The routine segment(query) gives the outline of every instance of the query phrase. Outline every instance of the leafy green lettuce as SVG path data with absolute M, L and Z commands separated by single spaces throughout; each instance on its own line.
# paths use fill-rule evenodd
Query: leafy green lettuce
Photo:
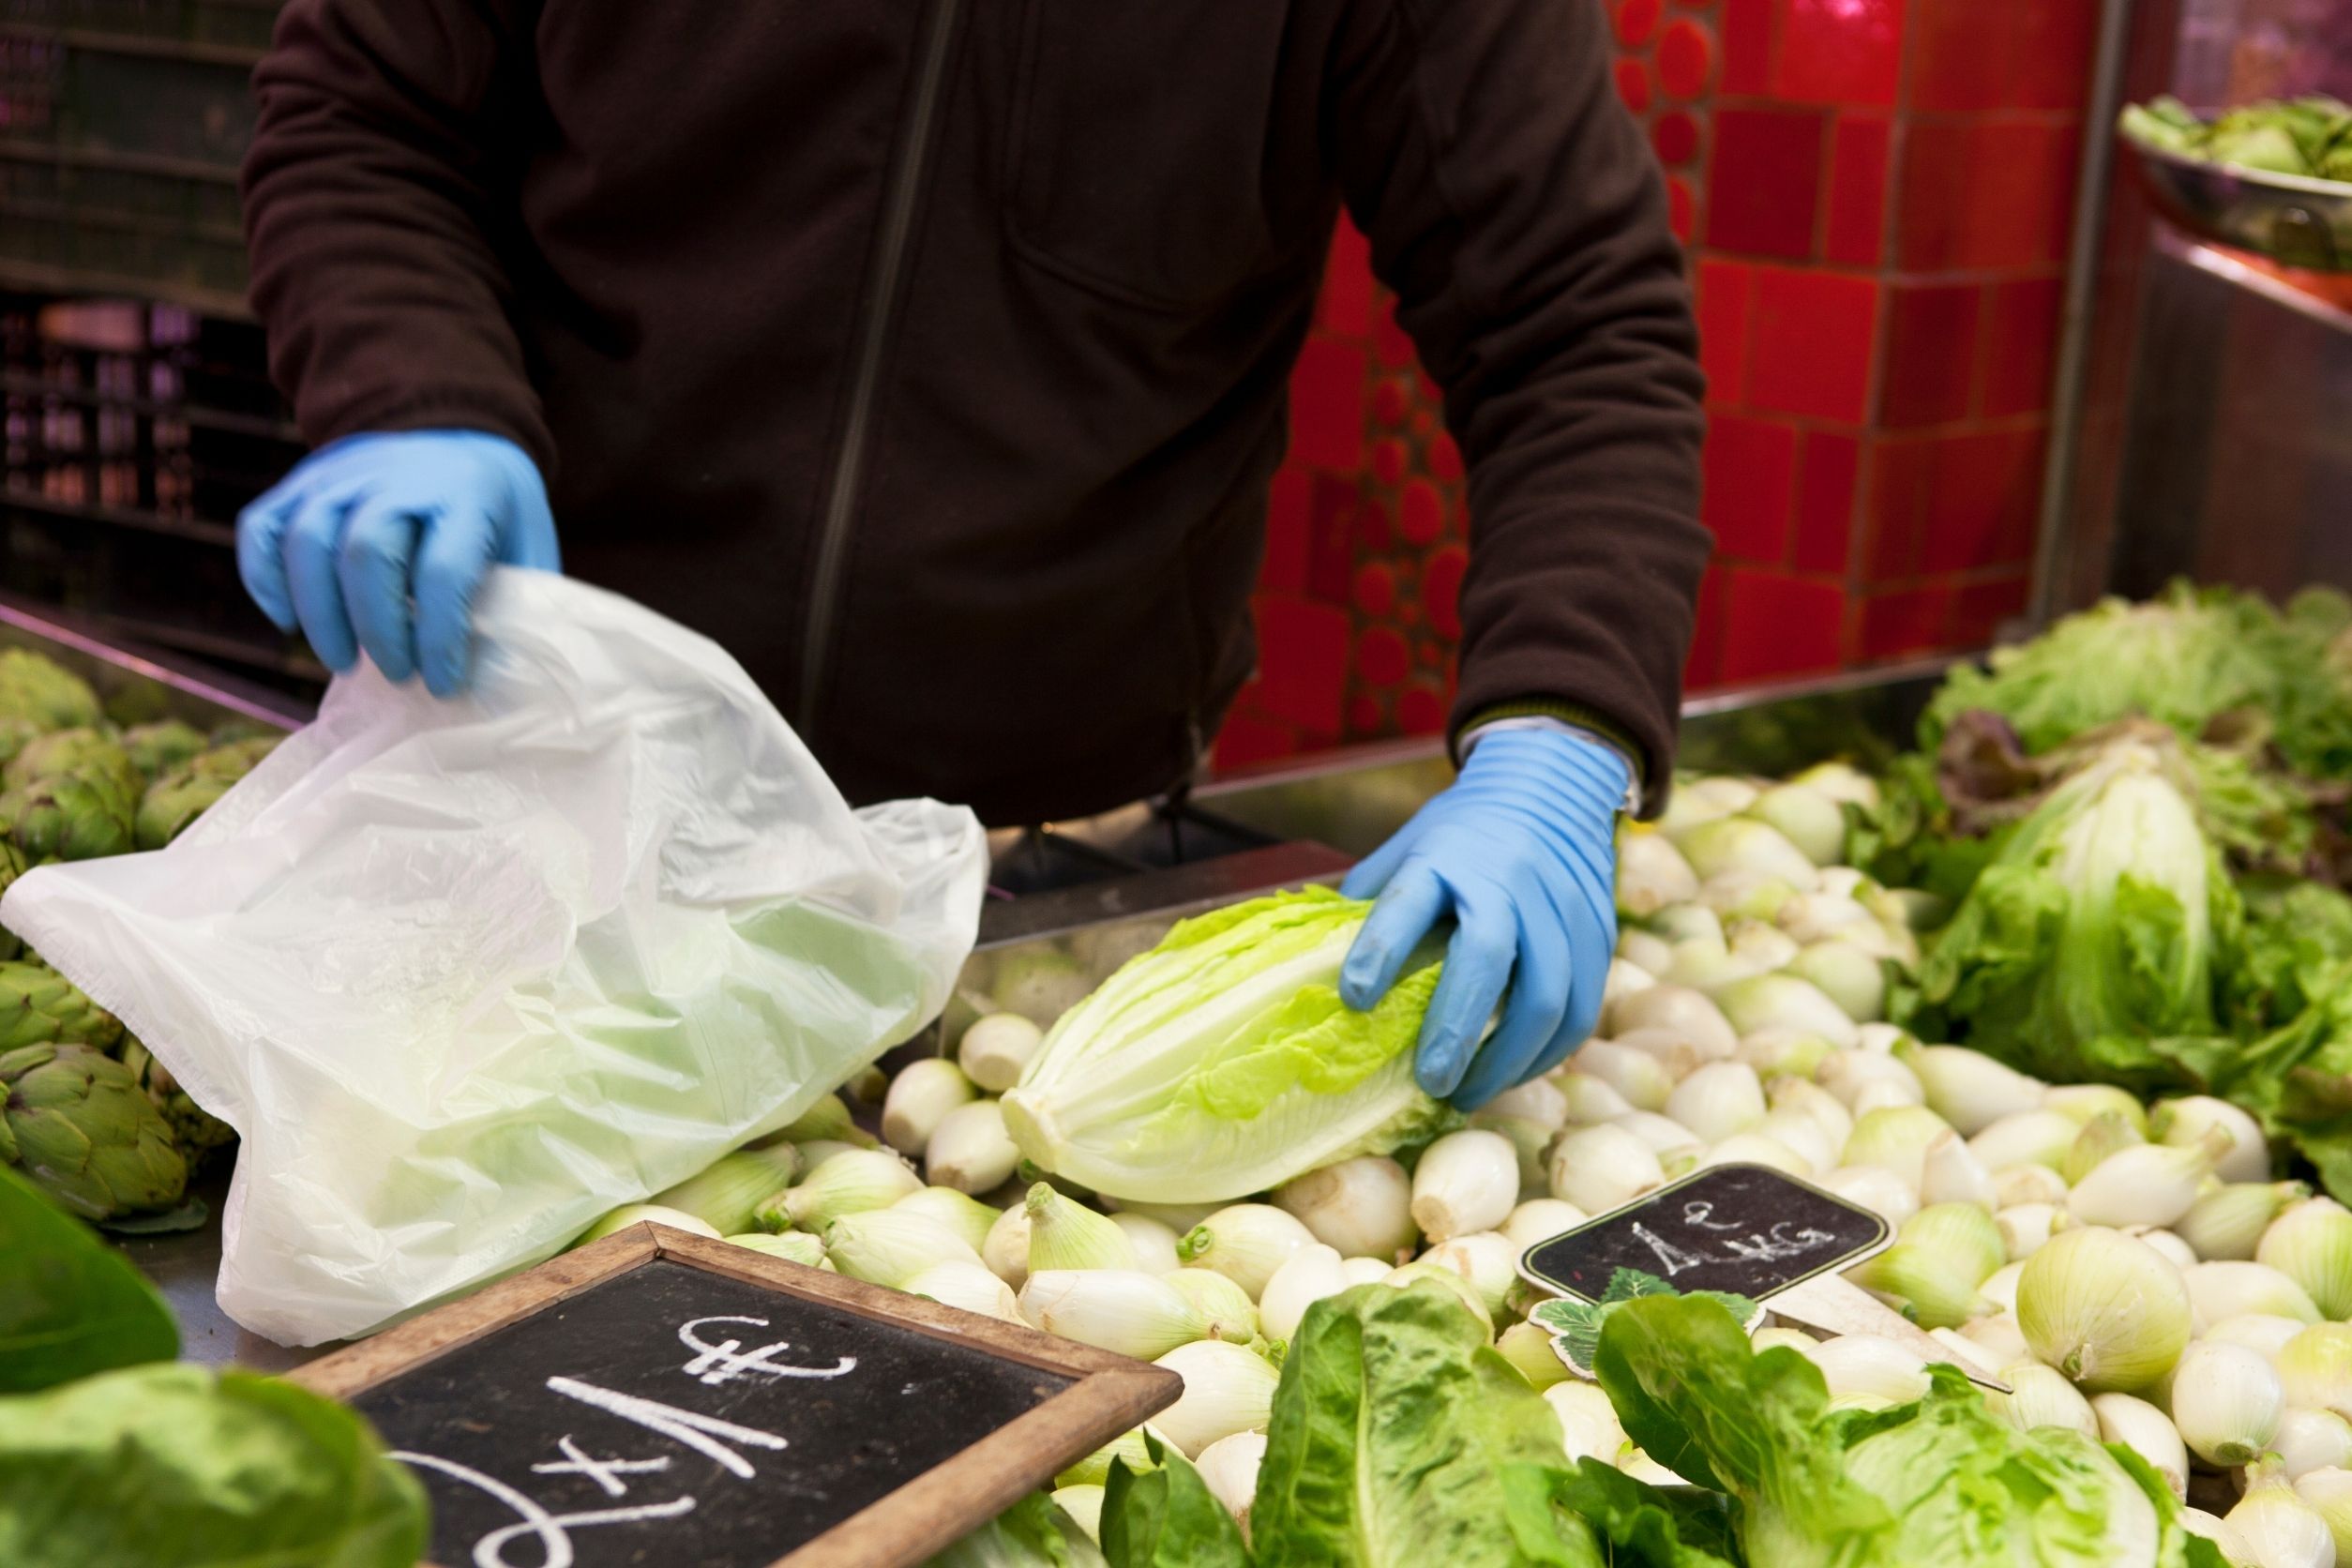
M 2179 1528 L 2178 1506 L 2149 1471 L 2074 1432 L 2046 1427 L 2021 1433 L 1992 1416 L 1980 1395 L 1952 1367 L 1934 1367 L 1931 1391 L 1919 1402 L 1878 1412 L 1832 1411 L 1821 1374 L 1798 1352 L 1778 1347 L 1757 1353 L 1730 1315 L 1711 1301 L 1655 1296 L 1625 1304 L 1603 1328 L 1599 1377 L 1630 1437 L 1678 1475 L 1733 1500 L 1740 1545 L 1749 1568 L 1905 1568 L 1932 1561 L 1941 1568 L 2001 1568 L 2028 1561 L 2048 1568 L 2115 1568 L 2156 1562 L 2162 1568 L 2226 1568 L 2218 1550 Z M 1620 1487 L 1615 1515 L 1644 1500 Z M 1687 1511 L 1655 1521 L 1653 1528 L 1691 1517 Z
M 1546 1402 L 1487 1344 L 1484 1330 L 1445 1287 L 1424 1281 L 1406 1289 L 1367 1284 L 1314 1304 L 1288 1347 L 1252 1506 L 1248 1544 L 1181 1455 L 1154 1451 L 1159 1468 L 1138 1475 L 1115 1461 L 1105 1497 L 1103 1545 L 1111 1568 L 1593 1568 L 1650 1564 L 1644 1556 L 1606 1556 L 1591 1526 L 1553 1502 L 1569 1489 L 1560 1430 Z M 1628 1531 L 1656 1532 L 1629 1507 L 1623 1523 Z M 1660 1558 L 1656 1568 L 1682 1568 L 1678 1560 Z
M 1915 985 L 1896 997 L 1901 1020 L 1923 1037 L 1964 1041 L 2058 1082 L 2092 1077 L 2151 1090 L 2180 1082 L 2180 1069 L 2148 1048 L 2150 1037 L 2217 1035 L 2222 1030 L 2217 986 L 2239 942 L 2243 911 L 2221 856 L 2158 746 L 2123 737 L 2085 761 L 2018 823 L 1931 948 Z
M 2254 594 L 2179 583 L 2145 604 L 2111 599 L 2060 621 L 2029 643 L 1994 651 L 1985 671 L 1957 668 L 1932 700 L 1921 724 L 1922 748 L 1933 753 L 1956 716 L 1973 709 L 1991 710 L 2012 721 L 2028 751 L 2037 754 L 2102 725 L 2138 716 L 2153 719 L 2187 737 L 2269 741 L 2296 770 L 2316 776 L 2339 776 L 2352 767 L 2352 684 L 2329 657 L 2330 641 L 2342 636 L 2346 613 L 2341 595 L 2300 596 L 2283 614 Z
M 927 1560 L 923 1568 L 1104 1568 L 1105 1556 L 1071 1517 L 1043 1494 L 1033 1494 Z
M 353 1411 L 287 1382 L 173 1364 L 178 1332 L 163 1301 L 126 1259 L 12 1172 L 0 1169 L 0 1561 L 11 1568 L 87 1568 L 94 1564 L 178 1568 L 409 1568 L 422 1554 L 427 1534 L 425 1496 L 406 1469 L 384 1456 L 367 1425 Z
M 10 1169 L 0 1168 L 0 1395 L 34 1392 L 69 1380 L 127 1365 L 174 1358 L 180 1347 L 176 1326 L 158 1292 L 125 1258 Z
M 0 1400 L 0 1560 L 15 1568 L 85 1568 L 92 1564 L 138 1564 L 144 1568 L 206 1568 L 282 1562 L 311 1568 L 410 1568 L 426 1547 L 426 1511 L 420 1487 L 403 1467 L 385 1458 L 363 1420 L 348 1410 L 276 1379 L 157 1363 L 107 1373 L 38 1394 Z
M 1410 1053 L 1440 971 L 1433 961 L 1412 970 L 1368 1013 L 1347 1008 L 1336 990 L 1339 968 L 1370 906 L 1317 886 L 1227 907 L 1179 924 L 1157 946 L 1129 961 L 1056 1023 L 1003 1107 L 1007 1126 L 1025 1155 L 1048 1171 L 1110 1196 L 1170 1202 L 1215 1202 L 1246 1197 L 1334 1160 L 1425 1139 L 1447 1125 L 1450 1114 L 1416 1088 Z

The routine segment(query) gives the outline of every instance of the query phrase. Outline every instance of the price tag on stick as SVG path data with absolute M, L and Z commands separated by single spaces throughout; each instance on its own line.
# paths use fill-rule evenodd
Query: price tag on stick
M 1577 1301 L 1600 1304 L 1621 1270 L 1662 1279 L 1678 1293 L 1713 1292 L 1760 1303 L 1777 1316 L 1832 1334 L 1872 1334 L 1906 1346 L 1925 1359 L 1955 1364 L 1980 1386 L 2006 1394 L 2008 1385 L 1958 1362 L 1951 1350 L 1839 1273 L 1892 1244 L 1892 1231 L 1880 1215 L 1778 1170 L 1755 1164 L 1726 1164 L 1696 1172 L 1526 1250 L 1518 1270 L 1530 1283 Z

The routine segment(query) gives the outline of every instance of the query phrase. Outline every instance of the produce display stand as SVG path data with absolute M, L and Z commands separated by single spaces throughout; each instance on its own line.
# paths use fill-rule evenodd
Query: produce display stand
M 1129 807 L 1091 820 L 990 835 L 994 869 L 978 943 L 961 976 L 948 1026 L 990 1007 L 1029 1008 L 1043 1022 L 1187 914 L 1281 887 L 1337 880 L 1452 776 L 1440 743 L 1430 739 L 1356 748 L 1313 762 L 1217 781 L 1177 802 Z M 1872 765 L 1899 751 L 1946 663 L 1937 661 L 1814 681 L 1711 694 L 1685 705 L 1681 741 L 1685 766 L 1781 774 L 1832 756 Z M 35 648 L 91 680 L 118 718 L 179 717 L 203 726 L 240 718 L 293 729 L 308 716 L 299 700 L 204 671 L 169 656 L 115 647 L 55 616 L 0 598 L 0 644 Z M 217 1168 L 190 1187 L 213 1211 L 204 1227 L 185 1232 L 115 1238 L 161 1289 L 181 1322 L 188 1359 L 282 1372 L 328 1349 L 288 1349 L 238 1328 L 214 1303 L 228 1174 Z M 887 1065 L 937 1050 L 936 1030 L 898 1048 Z M 1041 972 L 1052 983 L 1025 993 Z

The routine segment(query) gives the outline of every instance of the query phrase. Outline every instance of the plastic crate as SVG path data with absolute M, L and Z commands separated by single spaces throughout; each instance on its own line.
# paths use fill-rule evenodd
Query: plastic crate
M 0 4 L 0 21 L 57 29 L 128 38 L 208 44 L 257 51 L 267 47 L 282 0 L 7 0 Z
M 252 131 L 255 111 L 249 83 L 278 0 L 0 0 L 0 280 L 26 289 L 128 294 L 169 300 L 214 313 L 242 314 L 247 275 L 234 174 Z

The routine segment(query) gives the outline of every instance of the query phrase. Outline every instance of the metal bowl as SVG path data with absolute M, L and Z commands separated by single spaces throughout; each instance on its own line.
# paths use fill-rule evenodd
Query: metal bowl
M 2178 224 L 2201 237 L 2253 252 L 2291 266 L 2320 271 L 2352 271 L 2352 183 L 2248 170 L 2203 160 L 2146 144 L 2124 133 L 2122 139 L 2136 153 L 2143 180 L 2159 207 Z

